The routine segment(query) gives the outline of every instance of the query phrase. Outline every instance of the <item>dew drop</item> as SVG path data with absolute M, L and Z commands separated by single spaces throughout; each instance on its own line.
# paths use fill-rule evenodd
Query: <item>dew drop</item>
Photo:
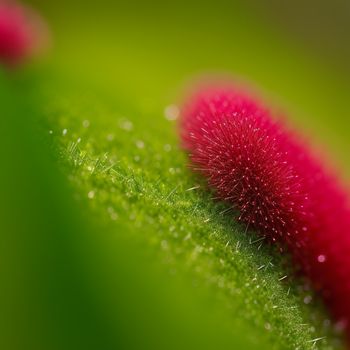
M 317 257 L 317 261 L 320 263 L 324 263 L 326 260 L 326 256 L 322 254 Z
M 271 324 L 267 322 L 268 323 L 264 323 L 266 324 L 264 325 L 266 330 L 270 331 L 272 327 L 271 328 Z
M 127 120 L 126 121 L 125 119 L 120 122 L 120 127 L 125 130 L 127 131 L 131 131 L 133 129 L 133 125 L 131 121 Z
M 177 119 L 179 115 L 180 111 L 178 107 L 179 106 L 174 105 L 170 105 L 166 107 L 164 111 L 165 118 L 170 121 L 173 121 Z
M 145 145 L 143 141 L 141 140 L 137 140 L 136 143 L 137 148 L 141 149 L 144 148 Z
M 304 300 L 303 300 L 305 304 L 309 304 L 312 300 L 312 296 L 308 295 L 306 296 L 305 296 Z
M 107 141 L 113 141 L 114 139 L 114 135 L 112 134 L 108 134 L 107 137 Z

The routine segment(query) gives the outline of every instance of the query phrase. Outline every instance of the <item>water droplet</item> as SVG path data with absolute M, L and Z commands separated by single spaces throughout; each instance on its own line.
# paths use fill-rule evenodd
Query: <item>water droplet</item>
M 108 209 L 107 210 L 110 216 L 111 220 L 115 221 L 116 220 L 118 219 L 118 216 L 116 212 L 115 212 L 113 207 L 108 207 Z
M 120 127 L 125 130 L 127 131 L 131 131 L 133 129 L 133 125 L 131 121 L 127 120 L 126 121 L 125 119 L 120 122 Z
M 271 324 L 267 322 L 266 324 L 265 322 L 265 329 L 269 331 L 271 330 Z
M 95 195 L 95 192 L 94 191 L 90 191 L 89 193 L 88 191 L 88 197 L 89 199 L 93 199 Z
M 107 141 L 113 141 L 114 139 L 114 134 L 108 134 L 107 137 Z
M 318 262 L 323 263 L 326 261 L 326 256 L 322 254 L 318 256 L 317 259 Z
M 305 296 L 303 301 L 304 301 L 305 304 L 309 304 L 312 300 L 312 296 L 308 295 L 306 296 Z
M 168 106 L 167 106 L 164 111 L 165 118 L 170 121 L 176 120 L 178 117 L 180 113 L 179 107 L 173 104 Z
M 143 141 L 141 140 L 137 140 L 136 143 L 137 148 L 141 149 L 144 148 L 145 145 Z
M 82 124 L 84 128 L 88 128 L 90 125 L 90 121 L 88 120 L 84 120 Z
M 62 133 L 64 137 L 67 133 L 69 131 L 67 129 L 63 129 Z

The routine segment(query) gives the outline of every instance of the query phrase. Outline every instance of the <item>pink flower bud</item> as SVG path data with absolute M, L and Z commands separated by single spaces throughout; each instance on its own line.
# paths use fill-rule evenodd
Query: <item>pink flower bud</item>
M 47 42 L 48 34 L 47 28 L 41 18 L 32 10 L 14 1 L 4 1 L 0 0 L 0 63 L 1 63 L 8 67 L 13 67 L 22 63 L 42 49 Z
M 298 135 L 291 131 L 255 98 L 235 87 L 225 85 L 221 87 L 203 88 L 190 96 L 183 110 L 180 122 L 182 143 L 184 147 L 189 153 L 193 169 L 205 176 L 211 188 L 215 190 L 218 197 L 229 203 L 236 212 L 238 221 L 255 230 L 282 249 L 287 248 L 293 258 L 296 268 L 301 270 L 323 297 L 336 322 L 341 322 L 350 337 L 350 219 L 349 196 L 347 190 L 326 163 L 314 154 Z

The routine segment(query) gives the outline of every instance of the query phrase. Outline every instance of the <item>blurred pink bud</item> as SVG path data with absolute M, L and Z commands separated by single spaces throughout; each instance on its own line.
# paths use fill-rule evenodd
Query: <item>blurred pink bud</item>
M 48 31 L 46 25 L 40 16 L 31 9 L 15 1 L 8 1 L 0 0 L 0 63 L 8 67 L 14 67 L 24 62 L 31 57 L 42 51 L 48 45 Z

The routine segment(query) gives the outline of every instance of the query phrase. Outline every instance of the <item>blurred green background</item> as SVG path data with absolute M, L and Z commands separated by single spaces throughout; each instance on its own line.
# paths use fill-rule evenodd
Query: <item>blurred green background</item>
M 311 140 L 325 148 L 345 179 L 349 176 L 349 45 L 349 8 L 347 2 L 217 1 L 188 2 L 50 1 L 35 0 L 28 2 L 45 17 L 52 31 L 52 47 L 47 57 L 13 74 L 2 73 L 0 77 L 2 109 L 1 122 L 1 241 L 0 268 L 2 276 L 0 345 L 2 349 L 116 349 L 213 348 L 252 349 L 336 349 L 342 347 L 341 337 L 331 324 L 320 302 L 306 283 L 292 273 L 287 260 L 233 221 L 224 204 L 213 203 L 202 182 L 187 170 L 186 157 L 178 147 L 176 124 L 168 110 L 176 113 L 184 90 L 193 79 L 204 74 L 226 74 L 249 82 L 259 89 L 267 101 L 289 115 L 292 125 L 299 127 Z

